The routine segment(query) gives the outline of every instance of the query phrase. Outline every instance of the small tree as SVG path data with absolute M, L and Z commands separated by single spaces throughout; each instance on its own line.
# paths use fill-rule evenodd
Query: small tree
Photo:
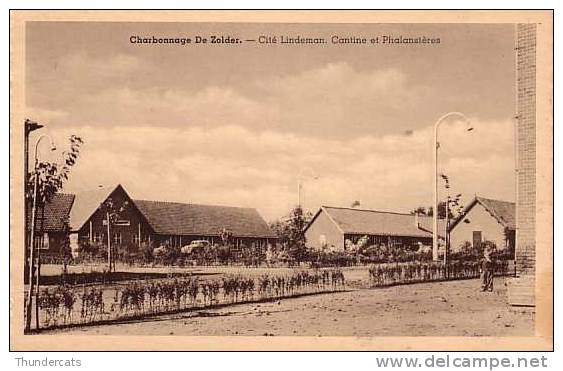
M 224 264 L 229 264 L 233 258 L 232 243 L 233 238 L 233 234 L 227 227 L 223 227 L 220 234 L 221 241 L 222 245 L 215 251 L 216 259 L 220 260 Z
M 427 208 L 423 206 L 420 206 L 416 208 L 410 213 L 413 215 L 417 214 L 418 215 L 429 215 L 431 214 L 427 214 L 432 210 L 427 210 Z
M 70 226 L 68 217 L 66 217 L 64 221 L 64 234 L 61 241 L 60 250 L 60 256 L 63 263 L 63 280 L 66 280 L 66 275 L 68 272 L 68 264 L 72 258 L 72 252 L 70 244 Z
M 107 229 L 107 239 L 108 267 L 109 272 L 115 271 L 115 254 L 112 249 L 111 242 L 111 234 L 112 228 L 126 210 L 128 206 L 128 200 L 121 203 L 115 201 L 110 197 L 101 204 L 99 208 L 105 216 L 105 221 Z
M 61 190 L 64 184 L 68 179 L 71 169 L 77 161 L 83 140 L 75 134 L 69 137 L 70 146 L 70 150 L 63 152 L 63 160 L 61 164 L 53 162 L 40 162 L 36 159 L 33 171 L 28 176 L 27 194 L 25 195 L 26 203 L 26 207 L 32 207 L 31 220 L 31 236 L 35 235 L 37 212 L 38 208 L 44 214 L 45 205 L 50 202 L 55 193 Z M 36 281 L 37 287 L 35 291 L 36 313 L 36 327 L 39 328 L 38 315 L 39 274 L 39 257 L 35 258 L 35 239 L 33 236 L 30 240 L 29 254 L 30 260 L 29 290 L 28 299 L 26 306 L 26 330 L 31 329 L 31 299 L 34 292 L 34 288 L 35 274 L 37 277 Z M 44 234 L 41 226 L 40 237 Z M 37 260 L 37 268 L 34 260 Z
M 303 261 L 306 256 L 306 240 L 304 232 L 307 222 L 303 210 L 300 206 L 293 209 L 290 215 L 288 226 L 288 230 L 289 234 L 288 236 L 289 248 L 288 252 L 291 258 L 295 259 L 297 263 Z
M 278 241 L 289 257 L 291 259 L 297 262 L 303 261 L 307 257 L 306 244 L 306 240 L 304 230 L 309 221 L 313 216 L 309 213 L 305 213 L 301 207 L 298 206 L 293 209 L 288 216 L 271 224 L 271 227 L 278 237 Z

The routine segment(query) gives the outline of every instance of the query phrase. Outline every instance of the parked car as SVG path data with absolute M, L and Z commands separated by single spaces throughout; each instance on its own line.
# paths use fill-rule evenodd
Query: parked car
M 184 254 L 188 255 L 198 251 L 202 251 L 206 247 L 210 246 L 210 242 L 205 240 L 194 240 L 188 245 L 183 246 L 181 249 L 182 254 Z

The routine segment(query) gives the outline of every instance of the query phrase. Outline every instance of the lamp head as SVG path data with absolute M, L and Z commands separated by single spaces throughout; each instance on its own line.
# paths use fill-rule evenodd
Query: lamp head
M 25 122 L 25 129 L 27 133 L 29 133 L 35 130 L 37 130 L 43 127 L 43 125 L 39 124 L 38 123 L 28 119 L 26 119 Z

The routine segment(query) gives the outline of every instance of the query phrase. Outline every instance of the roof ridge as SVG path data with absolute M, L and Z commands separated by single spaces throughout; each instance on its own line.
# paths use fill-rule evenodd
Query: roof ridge
M 320 207 L 324 208 L 343 209 L 347 210 L 362 211 L 378 213 L 392 214 L 399 215 L 410 216 L 414 216 L 414 214 L 397 212 L 393 211 L 386 211 L 370 209 L 356 208 L 349 207 L 331 206 L 323 205 Z M 423 215 L 418 215 L 421 216 Z
M 483 197 L 475 195 L 475 200 L 481 204 L 497 221 L 507 227 L 509 222 L 505 217 L 497 208 L 495 204 L 501 203 L 516 207 L 516 204 L 512 202 L 500 200 L 490 199 Z
M 137 201 L 143 202 L 162 203 L 171 204 L 199 206 L 213 207 L 230 208 L 236 209 L 253 210 L 257 210 L 256 208 L 248 207 L 233 206 L 225 205 L 214 205 L 210 204 L 192 203 L 187 202 L 171 201 L 154 200 L 138 199 L 132 199 L 134 203 L 135 202 L 139 202 Z
M 479 200 L 483 200 L 490 201 L 506 203 L 511 204 L 515 204 L 517 203 L 513 201 L 509 201 L 498 199 L 490 198 L 477 195 L 474 197 Z

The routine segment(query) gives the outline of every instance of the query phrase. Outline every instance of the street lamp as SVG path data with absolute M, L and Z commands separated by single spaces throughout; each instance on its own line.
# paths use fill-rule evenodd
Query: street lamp
M 434 261 L 438 261 L 438 151 L 439 147 L 438 136 L 438 129 L 441 123 L 451 116 L 457 116 L 463 119 L 467 126 L 467 131 L 472 131 L 473 129 L 470 124 L 469 120 L 463 113 L 457 112 L 449 112 L 440 117 L 434 124 L 434 175 L 433 179 L 434 183 L 434 191 L 433 214 L 433 244 L 432 255 Z
M 304 167 L 306 168 L 301 168 L 301 169 L 298 175 L 297 188 L 297 202 L 298 200 L 297 206 L 301 208 L 302 199 L 301 201 L 302 195 L 303 182 L 305 179 L 305 172 L 308 171 L 309 173 L 309 177 L 307 178 L 316 180 L 319 178 L 310 167 Z
M 51 142 L 51 151 L 56 150 L 53 139 L 47 134 L 43 134 L 38 137 L 35 144 L 34 161 L 34 168 L 35 176 L 34 181 L 33 196 L 31 218 L 31 225 L 29 247 L 30 256 L 29 258 L 30 262 L 29 275 L 29 289 L 27 305 L 26 327 L 29 331 L 31 324 L 32 294 L 33 294 L 34 284 L 33 277 L 34 279 L 35 255 L 35 240 L 37 196 L 37 190 L 39 181 L 38 176 L 38 147 L 43 138 L 49 138 Z M 39 270 L 37 273 L 37 289 L 39 286 Z M 36 324 L 39 320 L 36 312 Z
M 25 226 L 24 241 L 25 256 L 24 269 L 24 277 L 28 275 L 28 270 L 29 270 L 27 249 L 29 242 L 29 237 L 28 233 L 29 229 L 29 222 L 28 197 L 29 191 L 28 187 L 29 167 L 28 163 L 29 161 L 29 139 L 30 133 L 43 127 L 44 126 L 26 118 L 24 124 L 24 172 L 23 176 L 24 182 L 24 221 Z

